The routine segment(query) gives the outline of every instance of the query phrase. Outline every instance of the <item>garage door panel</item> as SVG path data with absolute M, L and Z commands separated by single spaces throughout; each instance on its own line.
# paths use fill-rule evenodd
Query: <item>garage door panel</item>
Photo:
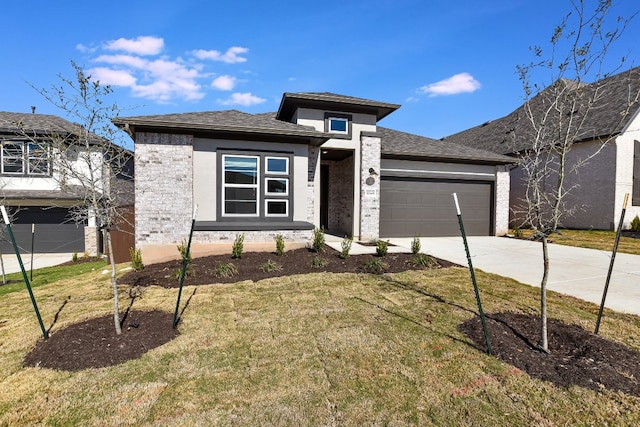
M 455 181 L 384 177 L 381 182 L 380 229 L 380 237 L 451 236 L 460 234 L 452 193 L 457 193 L 465 224 L 465 232 L 470 235 L 491 235 L 493 218 L 493 183 L 484 181 Z

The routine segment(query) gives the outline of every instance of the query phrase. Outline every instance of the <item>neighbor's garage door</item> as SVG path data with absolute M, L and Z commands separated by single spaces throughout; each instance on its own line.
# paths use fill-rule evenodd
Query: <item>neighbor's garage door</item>
M 485 181 L 467 181 L 397 177 L 383 177 L 381 181 L 380 237 L 414 237 L 453 236 L 460 235 L 459 227 L 452 193 L 457 193 L 463 216 L 465 231 L 467 235 L 492 235 L 493 213 L 493 183 Z
M 33 246 L 34 252 L 43 253 L 71 253 L 75 252 L 82 253 L 84 249 L 84 225 L 72 223 L 68 208 L 56 207 L 22 207 L 13 215 L 12 227 L 20 252 L 27 253 L 31 252 L 32 234 L 32 224 L 35 224 Z M 4 233 L 0 242 L 2 253 L 13 253 L 13 247 L 8 234 Z

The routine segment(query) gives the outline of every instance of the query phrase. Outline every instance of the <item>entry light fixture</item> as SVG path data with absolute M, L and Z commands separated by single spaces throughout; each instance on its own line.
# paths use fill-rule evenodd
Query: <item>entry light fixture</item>
M 369 174 L 373 176 L 379 175 L 378 174 L 375 170 L 374 168 L 369 168 Z

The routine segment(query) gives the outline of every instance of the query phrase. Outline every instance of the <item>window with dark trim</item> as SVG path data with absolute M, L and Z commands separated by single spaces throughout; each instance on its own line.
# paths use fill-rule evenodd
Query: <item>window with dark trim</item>
M 1 142 L 2 148 L 0 151 L 1 161 L 1 173 L 4 175 L 27 176 L 47 176 L 51 174 L 51 164 L 48 144 L 44 142 L 20 141 L 5 140 Z
M 352 134 L 352 117 L 351 115 L 335 113 L 325 113 L 325 132 L 334 134 L 334 138 L 350 139 Z
M 632 205 L 636 206 L 640 206 L 640 141 L 635 140 L 634 143 L 633 168 L 632 198 Z
M 292 181 L 292 157 L 286 154 L 243 152 L 221 153 L 221 169 L 220 216 L 220 220 L 276 220 L 291 219 Z

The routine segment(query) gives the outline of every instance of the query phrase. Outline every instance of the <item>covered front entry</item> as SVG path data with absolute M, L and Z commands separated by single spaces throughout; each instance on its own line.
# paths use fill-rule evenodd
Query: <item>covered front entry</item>
M 322 150 L 321 159 L 320 202 L 320 224 L 328 233 L 340 236 L 353 236 L 354 188 L 354 150 Z
M 493 235 L 494 184 L 490 181 L 474 181 L 418 178 L 410 177 L 381 177 L 380 237 L 434 237 L 459 235 L 460 232 L 452 193 L 457 193 L 463 215 L 465 231 L 468 235 Z

